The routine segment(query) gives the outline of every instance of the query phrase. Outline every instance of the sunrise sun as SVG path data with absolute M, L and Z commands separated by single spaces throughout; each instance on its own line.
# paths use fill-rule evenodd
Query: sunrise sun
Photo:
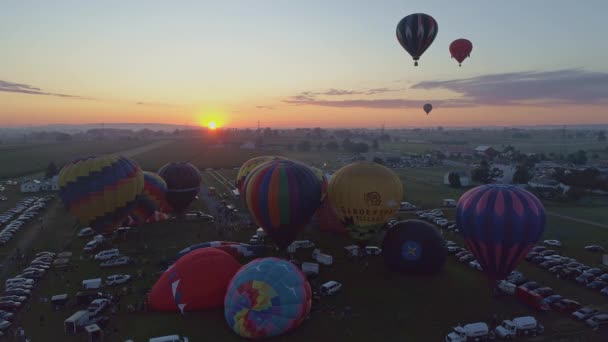
M 217 126 L 216 122 L 212 121 L 208 123 L 207 126 L 209 129 L 214 130 L 218 127 Z

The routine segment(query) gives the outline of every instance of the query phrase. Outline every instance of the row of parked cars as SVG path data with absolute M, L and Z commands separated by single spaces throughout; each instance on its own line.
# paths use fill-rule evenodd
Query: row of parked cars
M 12 208 L 3 212 L 0 216 L 0 224 L 7 224 L 0 232 L 0 245 L 4 245 L 9 242 L 16 233 L 28 222 L 37 216 L 47 205 L 52 198 L 50 195 L 43 197 L 29 197 L 20 201 Z
M 456 225 L 455 221 L 451 221 L 444 218 L 444 212 L 440 209 L 433 209 L 431 210 L 420 210 L 415 213 L 419 218 L 430 222 L 435 224 L 440 227 L 455 232 L 459 232 Z

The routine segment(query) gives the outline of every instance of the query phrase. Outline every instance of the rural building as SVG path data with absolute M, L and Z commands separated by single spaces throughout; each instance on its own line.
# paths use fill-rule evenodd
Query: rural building
M 21 192 L 28 193 L 39 192 L 41 189 L 41 182 L 37 180 L 27 180 L 23 182 L 22 181 L 20 188 Z
M 473 151 L 469 148 L 465 146 L 448 146 L 443 148 L 440 152 L 449 158 L 461 158 L 472 157 L 473 155 Z
M 471 183 L 470 178 L 467 173 L 466 173 L 462 171 L 451 171 L 444 174 L 444 184 L 446 185 L 450 185 L 449 178 L 449 174 L 452 172 L 457 174 L 460 176 L 460 180 L 461 186 L 465 187 L 470 186 Z
M 51 178 L 52 179 L 47 179 L 42 182 L 40 188 L 43 191 L 57 191 L 59 190 L 58 181 L 58 176 L 56 175 Z
M 244 143 L 239 147 L 242 149 L 250 150 L 254 150 L 256 148 L 256 144 L 255 143 L 251 141 L 248 141 Z
M 478 155 L 487 157 L 492 158 L 499 154 L 500 153 L 493 148 L 493 147 L 486 145 L 480 145 L 475 148 L 475 153 Z

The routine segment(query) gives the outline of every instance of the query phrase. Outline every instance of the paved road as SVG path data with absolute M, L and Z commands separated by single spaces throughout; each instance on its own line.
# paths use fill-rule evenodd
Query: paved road
M 548 215 L 568 220 L 575 222 L 589 225 L 602 228 L 608 228 L 608 224 L 604 224 L 582 219 L 577 218 L 560 214 L 553 212 L 547 211 Z

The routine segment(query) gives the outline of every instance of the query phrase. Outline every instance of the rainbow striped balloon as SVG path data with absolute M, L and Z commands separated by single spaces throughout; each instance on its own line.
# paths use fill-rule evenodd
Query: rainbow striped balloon
M 126 157 L 109 155 L 110 156 L 94 156 L 77 159 L 65 165 L 60 172 L 58 182 L 60 189 L 59 194 L 67 210 L 77 218 L 82 225 L 86 225 L 101 233 L 114 231 L 125 220 L 135 204 L 137 197 L 142 191 L 144 184 L 143 172 L 138 165 Z
M 311 305 L 311 288 L 304 275 L 293 263 L 277 258 L 264 258 L 255 260 L 244 266 L 234 275 L 228 287 L 224 302 L 225 317 L 228 324 L 233 331 L 242 337 L 258 339 L 281 335 L 298 327 L 309 313 Z
M 286 160 L 277 160 L 268 162 L 258 166 L 250 173 L 245 182 L 243 194 L 246 205 L 250 213 L 255 220 L 272 238 L 280 248 L 284 248 L 294 240 L 297 234 L 310 220 L 315 211 L 320 206 L 321 185 L 317 177 L 309 167 L 297 162 Z
M 249 173 L 258 166 L 266 162 L 276 160 L 286 160 L 286 158 L 278 156 L 261 156 L 255 157 L 250 159 L 243 163 L 238 172 L 236 178 L 236 186 L 238 190 L 242 193 L 245 180 Z
M 136 205 L 130 214 L 130 216 L 136 224 L 141 224 L 146 223 L 149 218 L 154 215 L 156 211 L 166 211 L 168 207 L 165 197 L 167 189 L 167 184 L 158 174 L 151 172 L 143 171 L 144 179 L 144 187 L 142 193 L 138 196 Z

